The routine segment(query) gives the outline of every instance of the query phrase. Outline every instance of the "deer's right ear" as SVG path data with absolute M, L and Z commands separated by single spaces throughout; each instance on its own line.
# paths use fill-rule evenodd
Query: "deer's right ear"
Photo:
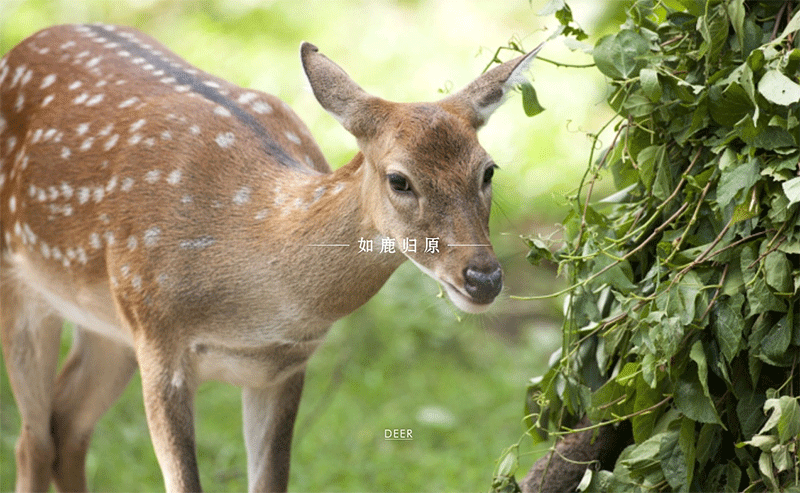
M 524 55 L 495 67 L 480 76 L 460 91 L 442 100 L 442 104 L 465 116 L 476 129 L 484 125 L 493 112 L 501 105 L 510 91 L 519 84 L 527 80 L 524 74 L 533 60 L 545 44 L 543 42 L 532 51 Z
M 377 100 L 365 91 L 339 66 L 324 55 L 320 53 L 317 47 L 307 42 L 303 42 L 301 46 L 301 59 L 304 71 L 316 98 L 323 108 L 327 111 L 351 133 L 357 137 L 364 137 L 374 125 L 374 118 L 370 109 Z

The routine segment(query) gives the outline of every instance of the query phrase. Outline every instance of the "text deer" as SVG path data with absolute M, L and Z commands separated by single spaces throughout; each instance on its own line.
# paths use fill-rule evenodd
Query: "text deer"
M 288 483 L 291 438 L 307 361 L 332 322 L 367 302 L 406 258 L 443 285 L 454 305 L 467 312 L 483 312 L 502 289 L 502 271 L 490 244 L 488 225 L 494 164 L 478 142 L 476 132 L 522 76 L 536 51 L 490 70 L 462 90 L 435 103 L 401 104 L 370 96 L 310 43 L 301 45 L 302 65 L 317 101 L 357 138 L 359 151 L 350 163 L 333 172 L 304 124 L 283 102 L 268 94 L 241 88 L 194 68 L 149 37 L 129 28 L 97 24 L 54 26 L 29 37 L 0 60 L 0 211 L 2 342 L 8 372 L 23 423 L 17 450 L 17 491 L 44 491 L 53 480 L 59 491 L 80 491 L 86 488 L 84 462 L 94 425 L 121 394 L 137 366 L 141 373 L 147 422 L 167 491 L 200 491 L 194 441 L 193 396 L 199 383 L 213 378 L 241 386 L 250 491 L 282 491 Z M 363 252 L 354 246 L 360 239 L 381 240 L 440 238 L 438 251 Z M 65 318 L 75 323 L 74 346 L 60 374 L 56 374 L 61 325 Z

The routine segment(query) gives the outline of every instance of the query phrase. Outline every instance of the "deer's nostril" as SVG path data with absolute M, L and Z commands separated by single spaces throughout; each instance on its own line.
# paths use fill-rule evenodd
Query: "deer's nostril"
M 500 292 L 502 288 L 502 270 L 500 266 L 495 264 L 486 269 L 481 269 L 474 267 L 467 267 L 464 272 L 465 285 L 465 289 L 470 296 L 478 303 L 490 303 Z

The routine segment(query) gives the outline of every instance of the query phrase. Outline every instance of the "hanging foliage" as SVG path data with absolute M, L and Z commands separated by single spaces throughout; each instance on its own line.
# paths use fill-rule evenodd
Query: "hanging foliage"
M 796 1 L 676 0 L 635 2 L 628 10 L 627 22 L 617 32 L 598 40 L 592 53 L 596 67 L 611 81 L 609 103 L 616 113 L 612 143 L 591 164 L 564 223 L 565 244 L 555 256 L 570 283 L 562 353 L 550 370 L 530 385 L 527 396 L 527 421 L 534 441 L 567 435 L 583 415 L 595 423 L 630 422 L 634 438 L 610 470 L 586 471 L 580 491 L 800 491 L 800 184 L 800 39 L 800 8 Z M 598 202 L 591 195 L 596 179 L 610 172 L 620 193 Z M 531 259 L 537 262 L 545 249 L 532 243 Z M 494 486 L 514 485 L 501 477 Z

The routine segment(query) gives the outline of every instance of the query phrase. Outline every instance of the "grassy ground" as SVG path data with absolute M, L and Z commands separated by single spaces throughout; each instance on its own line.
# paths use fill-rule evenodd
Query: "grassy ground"
M 517 441 L 524 431 L 520 422 L 522 389 L 528 377 L 543 370 L 547 350 L 558 345 L 557 333 L 544 324 L 513 343 L 497 333 L 499 318 L 477 317 L 458 322 L 446 301 L 436 299 L 437 287 L 407 264 L 368 305 L 334 327 L 324 345 L 311 360 L 296 429 L 290 488 L 294 491 L 470 491 L 487 490 L 495 460 L 506 446 Z M 147 434 L 138 373 L 121 399 L 99 423 L 86 466 L 91 491 L 152 491 L 162 489 L 161 476 Z M 197 395 L 197 427 L 198 453 L 203 484 L 208 491 L 241 491 L 246 489 L 245 453 L 241 433 L 239 390 L 231 386 L 210 382 L 203 385 Z M 13 489 L 13 447 L 20 425 L 4 369 L 0 389 L 0 422 L 3 437 L 0 446 L 0 492 Z M 385 429 L 411 429 L 412 441 L 386 441 Z M 424 295 L 407 298 L 410 290 Z

